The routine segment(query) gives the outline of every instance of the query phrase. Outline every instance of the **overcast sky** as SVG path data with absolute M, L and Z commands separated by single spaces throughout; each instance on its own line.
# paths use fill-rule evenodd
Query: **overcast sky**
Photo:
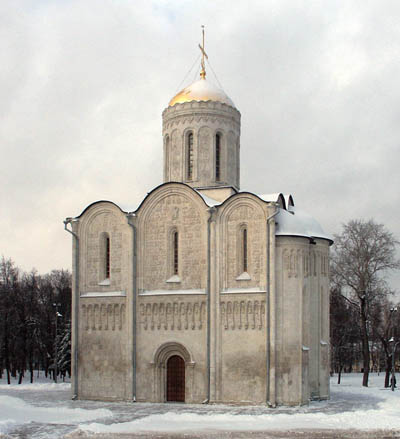
M 162 182 L 161 114 L 198 56 L 202 24 L 206 24 L 206 47 L 211 65 L 223 87 L 242 114 L 241 156 L 241 189 L 259 193 L 285 192 L 293 194 L 296 205 L 316 217 L 327 232 L 337 233 L 348 219 L 376 219 L 400 238 L 399 168 L 400 147 L 400 0 L 308 1 L 283 0 L 241 1 L 58 0 L 2 0 L 0 4 L 0 254 L 13 259 L 17 265 L 26 270 L 36 267 L 42 274 L 54 268 L 71 268 L 71 237 L 63 229 L 63 218 L 78 215 L 92 201 L 107 199 L 134 210 L 147 192 Z M 195 68 L 184 85 L 195 80 Z M 216 83 L 209 68 L 208 79 Z M 397 275 L 391 283 L 397 287 Z

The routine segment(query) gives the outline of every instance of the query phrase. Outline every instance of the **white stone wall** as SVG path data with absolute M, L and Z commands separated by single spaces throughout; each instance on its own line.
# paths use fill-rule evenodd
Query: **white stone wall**
M 73 225 L 80 241 L 78 360 L 78 397 L 92 399 L 132 399 L 132 366 L 133 342 L 135 334 L 137 352 L 136 397 L 138 401 L 164 402 L 165 398 L 166 362 L 170 355 L 177 354 L 184 358 L 186 370 L 186 403 L 201 403 L 208 397 L 207 332 L 209 323 L 210 361 L 210 402 L 266 403 L 295 405 L 306 402 L 311 398 L 329 398 L 329 322 L 328 241 L 316 239 L 314 245 L 308 238 L 275 236 L 273 221 L 267 238 L 267 218 L 275 211 L 274 207 L 247 193 L 236 194 L 214 209 L 210 209 L 195 191 L 183 184 L 170 183 L 158 187 L 146 197 L 135 216 L 136 243 L 125 213 L 111 203 L 101 202 L 90 206 Z M 111 244 L 111 274 L 108 284 L 103 277 L 101 236 L 108 233 Z M 248 269 L 245 277 L 241 271 L 241 230 L 244 225 L 248 232 Z M 174 276 L 171 231 L 179 232 L 179 273 Z M 136 291 L 136 328 L 132 327 L 133 320 L 132 309 L 134 291 Z M 133 249 L 136 245 L 136 277 L 134 271 Z
M 252 194 L 236 194 L 220 207 L 215 215 L 215 232 L 212 236 L 214 241 L 211 245 L 214 255 L 211 278 L 215 283 L 215 289 L 211 290 L 214 307 L 215 324 L 212 328 L 211 338 L 214 342 L 212 349 L 214 360 L 215 374 L 212 378 L 215 388 L 213 399 L 217 402 L 248 403 L 265 403 L 267 378 L 266 359 L 267 334 L 266 321 L 266 270 L 267 266 L 266 259 L 266 219 L 272 210 Z M 243 227 L 247 227 L 248 255 L 248 276 L 242 276 L 242 232 Z
M 238 403 L 265 403 L 266 393 L 266 357 L 265 294 L 224 294 L 220 296 L 220 319 L 218 333 L 220 339 L 218 356 L 220 376 L 218 394 L 218 401 Z
M 184 185 L 173 184 L 163 187 L 150 194 L 142 205 L 137 215 L 138 233 L 138 291 L 169 290 L 206 289 L 206 247 L 207 243 L 206 234 L 207 208 L 200 196 Z M 173 260 L 172 231 L 178 231 L 179 248 L 178 279 L 173 280 Z
M 281 404 L 296 405 L 300 402 L 307 403 L 310 398 L 324 399 L 329 397 L 329 293 L 328 270 L 329 243 L 324 240 L 317 240 L 317 244 L 312 244 L 309 239 L 297 237 L 277 237 L 277 318 L 278 324 L 277 335 L 277 376 L 280 381 L 277 390 L 277 401 Z
M 127 340 L 126 307 L 125 298 L 105 298 L 81 298 L 80 314 L 79 337 L 80 350 L 78 359 L 80 367 L 79 378 L 79 398 L 116 400 L 129 399 L 129 383 L 128 378 L 131 366 L 128 360 Z
M 219 267 L 220 271 L 219 276 L 220 283 L 218 287 L 222 292 L 233 288 L 241 288 L 260 287 L 265 290 L 266 280 L 266 262 L 265 258 L 266 248 L 266 211 L 265 204 L 252 195 L 246 194 L 238 194 L 225 203 L 223 207 L 219 209 L 218 233 L 220 254 L 219 255 Z M 249 276 L 240 278 L 243 272 L 242 265 L 242 229 L 247 228 L 247 263 L 248 267 L 247 272 Z
M 124 213 L 112 203 L 101 202 L 88 207 L 75 225 L 75 230 L 79 237 L 80 248 L 79 261 L 79 318 L 78 341 L 79 345 L 78 362 L 79 371 L 78 378 L 78 396 L 81 398 L 117 400 L 130 398 L 130 381 L 132 365 L 130 361 L 131 347 L 129 343 L 130 335 L 130 318 L 127 307 L 132 294 L 131 277 L 132 245 L 131 232 Z M 101 241 L 103 233 L 107 233 L 110 239 L 110 279 L 105 279 L 103 266 L 104 258 Z
M 206 359 L 206 339 L 207 321 L 206 298 L 205 294 L 193 295 L 183 295 L 175 294 L 166 296 L 153 296 L 139 297 L 139 303 L 137 333 L 138 360 L 137 367 L 137 401 L 164 402 L 166 397 L 165 392 L 166 357 L 159 359 L 156 354 L 158 350 L 169 344 L 178 345 L 172 352 L 179 354 L 186 360 L 186 380 L 185 403 L 200 403 L 206 399 L 207 386 Z M 184 357 L 184 351 L 190 352 L 189 359 Z M 182 351 L 179 346 L 183 347 Z
M 239 189 L 240 145 L 240 113 L 234 108 L 222 103 L 211 102 L 189 102 L 168 107 L 163 113 L 164 167 L 164 182 L 174 181 L 183 182 L 193 187 L 208 187 L 229 185 Z M 193 177 L 190 181 L 187 177 L 187 148 L 186 141 L 189 131 L 194 134 L 194 162 Z M 217 133 L 221 135 L 221 154 L 220 179 L 216 180 L 215 167 L 215 137 Z
M 137 213 L 138 260 L 137 269 L 138 300 L 137 317 L 137 400 L 142 401 L 164 402 L 166 397 L 165 392 L 165 367 L 167 356 L 158 358 L 156 352 L 164 346 L 176 345 L 173 351 L 184 357 L 187 350 L 190 360 L 186 361 L 186 402 L 202 402 L 206 398 L 207 384 L 206 362 L 207 300 L 206 296 L 207 278 L 207 207 L 199 195 L 186 186 L 179 184 L 169 184 L 154 191 L 145 200 Z M 176 279 L 173 273 L 173 249 L 171 245 L 171 231 L 177 231 L 179 238 L 178 274 Z

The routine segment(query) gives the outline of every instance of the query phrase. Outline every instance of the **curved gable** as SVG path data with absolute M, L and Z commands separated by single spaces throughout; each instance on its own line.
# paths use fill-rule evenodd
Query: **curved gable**
M 80 241 L 81 260 L 80 267 L 80 291 L 117 290 L 125 290 L 127 286 L 123 282 L 123 273 L 129 270 L 128 251 L 131 233 L 130 228 L 127 223 L 126 214 L 114 203 L 106 201 L 99 201 L 87 207 L 79 217 L 78 230 Z
M 167 182 L 158 186 L 148 193 L 134 213 L 140 218 L 144 218 L 149 212 L 154 205 L 166 196 L 177 195 L 182 196 L 191 201 L 201 210 L 207 210 L 208 206 L 202 197 L 196 191 L 186 184 L 178 182 Z
M 206 282 L 206 254 L 208 207 L 199 194 L 190 187 L 181 183 L 165 183 L 151 192 L 142 203 L 136 213 L 137 221 L 138 251 L 138 269 L 139 291 L 204 289 Z
M 219 230 L 219 244 L 222 256 L 221 260 L 222 264 L 221 270 L 223 274 L 221 279 L 222 283 L 221 287 L 224 292 L 233 289 L 254 288 L 258 289 L 265 281 L 265 265 L 266 222 L 268 206 L 254 194 L 246 193 L 239 193 L 233 195 L 218 208 L 217 226 Z
M 266 217 L 265 204 L 261 202 L 260 198 L 256 195 L 248 192 L 241 192 L 232 195 L 227 199 L 218 207 L 219 215 L 222 220 L 230 215 L 234 211 L 240 207 L 248 207 L 248 209 L 257 211 L 258 215 L 262 215 L 264 220 Z
M 91 210 L 99 205 L 106 205 L 108 204 L 117 208 L 120 212 L 125 213 L 127 213 L 119 206 L 115 203 L 111 201 L 107 200 L 99 200 L 90 204 L 86 207 L 83 210 L 76 218 L 81 218 L 87 211 Z

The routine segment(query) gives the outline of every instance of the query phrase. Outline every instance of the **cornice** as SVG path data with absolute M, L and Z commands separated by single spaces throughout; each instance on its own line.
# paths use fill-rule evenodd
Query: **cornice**
M 224 124 L 232 127 L 240 133 L 240 118 L 236 118 L 233 114 L 224 114 L 220 112 L 216 111 L 211 111 L 207 110 L 205 111 L 195 111 L 197 112 L 190 111 L 182 112 L 178 114 L 167 115 L 163 117 L 163 129 L 164 131 L 174 126 L 182 125 L 186 125 L 194 122 L 198 123 L 203 122 L 210 122 L 214 123 L 217 121 Z
M 171 107 L 167 107 L 162 113 L 162 117 L 168 119 L 171 117 L 173 117 L 184 114 L 201 113 L 208 112 L 212 114 L 218 114 L 225 113 L 230 115 L 240 120 L 241 114 L 237 109 L 225 104 L 217 102 L 210 101 L 204 102 L 200 102 L 192 101 L 194 102 L 189 102 L 175 105 Z

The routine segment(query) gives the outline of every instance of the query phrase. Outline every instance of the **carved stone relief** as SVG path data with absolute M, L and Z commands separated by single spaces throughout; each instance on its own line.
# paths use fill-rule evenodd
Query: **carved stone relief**
M 220 305 L 221 307 L 221 321 L 222 327 L 226 330 L 261 330 L 265 324 L 264 320 L 265 318 L 265 301 L 251 300 L 238 300 L 236 301 L 222 301 Z
M 180 331 L 185 330 L 198 330 L 203 328 L 204 324 L 206 310 L 204 301 L 198 302 L 181 302 L 153 303 L 141 304 L 139 309 L 140 315 L 140 323 L 144 330 L 176 330 Z
M 329 260 L 328 256 L 322 253 L 320 254 L 321 268 L 321 275 L 325 277 L 328 276 L 329 272 Z
M 236 176 L 236 148 L 235 137 L 234 132 L 230 131 L 227 137 L 226 147 L 227 155 L 227 177 L 229 181 L 233 181 L 234 183 Z
M 173 130 L 171 137 L 171 142 L 170 165 L 170 179 L 173 181 L 179 181 L 181 177 L 181 163 L 182 157 L 181 159 L 182 148 L 179 135 L 177 130 Z
M 258 285 L 263 274 L 265 255 L 265 248 L 262 243 L 264 238 L 264 222 L 263 211 L 257 207 L 256 203 L 242 202 L 232 205 L 227 213 L 224 230 L 223 244 L 225 255 L 224 273 L 225 279 L 224 288 L 252 287 Z M 247 271 L 250 277 L 245 286 L 242 281 L 237 279 L 243 272 L 243 228 L 247 229 Z
M 202 127 L 199 131 L 199 149 L 198 147 L 199 166 L 198 177 L 200 181 L 208 181 L 212 179 L 212 172 L 214 168 L 213 166 L 211 150 L 213 144 L 211 134 L 210 128 L 206 127 Z
M 173 289 L 202 288 L 202 282 L 205 267 L 204 248 L 202 220 L 201 213 L 191 198 L 177 194 L 171 194 L 163 197 L 154 203 L 140 231 L 143 244 L 141 248 L 140 269 L 143 274 L 139 288 L 148 290 L 161 289 Z M 172 258 L 172 238 L 171 231 L 176 229 L 179 234 L 179 250 L 180 258 L 179 275 L 181 279 L 181 284 L 165 283 L 171 276 Z
M 94 303 L 90 304 L 82 304 L 80 308 L 83 324 L 84 331 L 105 331 L 112 330 L 112 331 L 124 329 L 126 318 L 126 309 L 125 304 L 109 303 Z
M 307 251 L 303 250 L 302 256 L 303 266 L 303 275 L 306 279 L 310 274 L 310 262 L 309 251 Z
M 313 264 L 313 275 L 316 276 L 317 276 L 317 268 L 318 270 L 317 263 L 317 255 L 315 251 L 312 252 Z
M 289 278 L 293 277 L 297 278 L 299 276 L 300 262 L 301 253 L 300 250 L 291 249 L 291 250 L 287 249 L 283 249 L 283 266 L 285 271 L 286 271 Z
M 178 127 L 181 125 L 186 126 L 189 124 L 198 124 L 203 123 L 207 124 L 216 122 L 216 118 L 207 117 L 207 116 L 183 117 L 175 117 L 169 120 L 163 124 L 163 129 L 164 131 L 172 129 L 174 127 Z M 236 129 L 240 128 L 240 127 L 237 121 L 232 120 L 232 117 L 220 115 L 218 115 L 218 120 L 219 124 L 223 124 L 224 126 L 229 128 Z

